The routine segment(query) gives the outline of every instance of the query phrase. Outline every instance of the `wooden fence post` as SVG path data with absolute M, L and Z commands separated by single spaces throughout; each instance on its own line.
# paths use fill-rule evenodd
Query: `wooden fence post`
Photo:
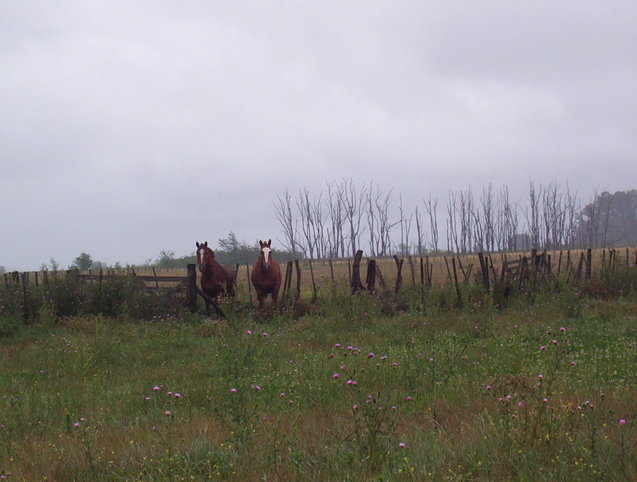
M 404 259 L 399 259 L 396 254 L 395 256 L 394 254 L 394 260 L 396 264 L 397 268 L 397 275 L 395 287 L 395 293 L 397 294 L 402 284 L 402 268 Z
M 366 280 L 367 290 L 371 293 L 375 292 L 376 272 L 376 259 L 368 259 L 367 268 L 367 273 Z
M 283 285 L 283 292 L 281 298 L 285 299 L 290 296 L 291 279 L 292 275 L 293 261 L 288 261 L 286 264 L 286 268 L 284 280 Z
M 187 264 L 187 305 L 191 313 L 195 313 L 197 309 L 197 296 L 196 273 L 196 264 Z
M 452 256 L 452 263 L 454 279 L 455 286 L 458 300 L 459 307 L 463 306 L 461 294 L 459 286 L 457 273 L 456 262 L 456 258 Z
M 29 274 L 26 272 L 22 273 L 22 277 L 23 299 L 23 317 L 25 321 L 29 319 L 30 313 L 28 299 L 28 290 Z
M 248 290 L 250 307 L 252 307 L 253 303 L 252 298 L 252 284 L 250 276 L 250 267 L 248 263 L 246 263 L 247 282 L 248 286 Z
M 337 288 L 336 287 L 335 279 L 334 274 L 332 258 L 328 259 L 328 260 L 330 271 L 331 280 L 333 289 Z
M 310 271 L 312 285 L 313 291 L 313 297 L 312 301 L 316 303 L 317 295 L 317 291 L 314 276 L 313 270 L 312 263 L 311 259 L 308 258 L 308 260 Z
M 299 261 L 297 258 L 294 262 L 296 273 L 296 279 L 297 283 L 296 290 L 296 300 L 300 300 L 301 288 L 301 271 Z
M 578 283 L 581 278 L 583 267 L 584 262 L 585 264 L 585 257 L 584 253 L 580 253 L 580 257 L 576 274 L 576 279 Z
M 157 275 L 155 267 L 153 265 L 152 271 L 154 276 L 156 277 Z M 155 281 L 155 287 L 158 288 L 159 288 L 159 283 L 156 279 Z M 100 271 L 101 273 L 101 270 Z
M 487 261 L 481 251 L 478 255 L 481 268 L 483 285 L 486 291 L 490 290 L 489 270 L 489 266 L 488 259 Z
M 357 292 L 365 289 L 361 282 L 360 273 L 360 263 L 362 258 L 363 252 L 362 250 L 358 250 L 355 255 L 353 262 L 351 278 L 351 286 L 352 294 L 356 294 Z
M 416 285 L 416 280 L 414 264 L 411 256 L 408 256 L 408 260 L 410 268 L 412 282 L 412 286 L 415 287 Z

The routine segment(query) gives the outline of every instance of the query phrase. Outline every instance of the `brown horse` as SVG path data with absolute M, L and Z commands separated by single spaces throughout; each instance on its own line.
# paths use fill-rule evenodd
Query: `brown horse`
M 274 306 L 278 301 L 278 296 L 281 283 L 281 273 L 279 265 L 272 257 L 271 240 L 267 242 L 259 241 L 260 245 L 260 255 L 253 267 L 251 279 L 256 292 L 259 304 L 259 308 L 263 309 L 266 297 L 271 294 Z
M 196 242 L 197 249 L 196 253 L 198 270 L 201 272 L 200 285 L 202 291 L 219 303 L 220 297 L 224 293 L 231 297 L 234 297 L 234 288 L 236 277 L 236 271 L 230 266 L 222 266 L 216 261 L 214 253 L 207 242 L 202 243 Z M 211 306 L 206 302 L 206 311 L 209 317 L 211 313 Z

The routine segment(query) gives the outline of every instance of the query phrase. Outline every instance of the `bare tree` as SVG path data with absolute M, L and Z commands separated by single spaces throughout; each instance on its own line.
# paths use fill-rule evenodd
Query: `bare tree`
M 359 245 L 359 240 L 361 232 L 361 222 L 363 214 L 363 208 L 362 206 L 366 190 L 365 185 L 361 189 L 357 189 L 352 179 L 347 179 L 343 181 L 343 195 L 345 219 L 349 230 L 349 238 L 352 256 L 354 255 Z
M 282 195 L 277 196 L 278 203 L 275 206 L 275 212 L 284 236 L 284 241 L 278 240 L 286 249 L 292 253 L 293 257 L 297 257 L 296 228 L 296 224 L 293 214 L 291 202 L 292 200 L 291 196 L 286 189 Z
M 390 215 L 389 211 L 391 203 L 391 198 L 392 190 L 389 190 L 382 199 L 379 195 L 376 201 L 376 205 L 378 220 L 378 237 L 380 250 L 376 251 L 379 256 L 386 256 L 390 255 L 391 249 L 391 231 L 396 223 L 392 223 L 390 219 Z
M 338 184 L 334 185 L 328 183 L 328 197 L 327 201 L 329 213 L 329 223 L 327 239 L 328 249 L 328 256 L 333 257 L 345 256 L 345 246 L 343 230 L 344 225 L 343 196 L 342 186 Z
M 327 251 L 325 229 L 325 218 L 323 209 L 324 205 L 322 194 L 320 192 L 318 198 L 315 198 L 312 207 L 312 215 L 315 239 L 316 241 L 316 254 L 318 258 L 323 258 L 327 256 Z
M 503 186 L 498 193 L 496 219 L 494 227 L 494 233 L 496 248 L 500 251 L 516 251 L 516 246 L 518 221 L 517 212 L 517 207 L 511 203 L 508 187 Z
M 567 191 L 565 203 L 566 212 L 565 233 L 565 247 L 569 249 L 576 247 L 577 227 L 577 221 L 576 217 L 578 209 L 577 196 L 571 193 L 567 185 Z
M 415 222 L 416 228 L 416 234 L 417 238 L 416 243 L 416 254 L 420 257 L 424 255 L 425 251 L 425 236 L 424 227 L 422 215 L 417 205 L 414 214 L 413 214 Z
M 485 250 L 485 231 L 482 218 L 479 211 L 472 211 L 473 220 L 474 240 L 474 251 L 481 252 Z
M 460 252 L 458 238 L 459 238 L 457 230 L 457 221 L 456 217 L 458 209 L 457 208 L 457 194 L 452 190 L 450 190 L 447 205 L 447 243 L 448 249 L 456 252 Z
M 317 245 L 317 224 L 314 217 L 315 213 L 313 206 L 317 200 L 311 201 L 308 188 L 304 188 L 299 191 L 296 203 L 300 218 L 301 230 L 305 243 L 306 250 L 306 254 L 309 254 L 310 259 L 314 259 Z M 319 203 L 320 201 L 320 194 L 319 196 Z
M 439 239 L 438 222 L 437 213 L 438 199 L 432 199 L 430 192 L 428 200 L 424 202 L 426 210 L 428 214 L 430 227 L 431 237 L 431 247 L 435 253 L 438 251 L 438 243 Z
M 531 239 L 531 248 L 540 248 L 540 224 L 539 220 L 540 196 L 536 191 L 534 183 L 530 181 L 529 188 L 529 206 L 524 211 L 525 216 Z
M 402 195 L 399 195 L 399 220 L 401 235 L 400 233 L 401 239 L 400 237 L 399 251 L 402 256 L 408 256 L 410 253 L 410 243 L 409 239 L 413 218 L 411 214 L 408 219 L 405 216 L 403 205 Z
M 380 189 L 376 185 L 376 194 L 374 194 L 374 188 L 372 183 L 370 181 L 370 188 L 366 191 L 365 204 L 365 208 L 367 223 L 367 227 L 369 235 L 369 247 L 371 256 L 376 256 L 379 249 L 380 241 L 380 237 L 377 233 L 377 229 L 379 221 L 377 213 L 375 208 L 381 195 Z
M 460 191 L 459 194 L 459 202 L 458 211 L 460 226 L 459 225 L 460 233 L 460 252 L 465 253 L 471 251 L 473 248 L 473 236 L 474 230 L 472 225 L 474 216 L 473 215 L 474 207 L 472 191 L 470 185 L 466 192 Z
M 567 244 L 569 213 L 569 200 L 570 194 L 567 187 L 566 196 L 559 191 L 559 186 L 555 183 L 550 183 L 542 192 L 542 213 L 543 225 L 544 249 L 557 249 L 561 248 Z
M 495 244 L 494 229 L 494 197 L 492 185 L 490 182 L 487 188 L 483 188 L 483 192 L 480 199 L 481 209 L 482 207 L 480 216 L 483 229 L 484 246 L 488 252 L 493 252 Z

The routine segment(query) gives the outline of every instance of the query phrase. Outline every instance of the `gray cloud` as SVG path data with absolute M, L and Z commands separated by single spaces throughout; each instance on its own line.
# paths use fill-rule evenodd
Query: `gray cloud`
M 54 256 L 65 267 L 83 250 L 106 262 L 139 263 L 167 248 L 187 255 L 197 239 L 215 241 L 232 229 L 247 242 L 279 233 L 273 207 L 278 193 L 306 186 L 318 191 L 330 180 L 352 177 L 404 193 L 405 202 L 416 203 L 431 191 L 444 199 L 448 190 L 474 186 L 477 192 L 490 182 L 509 185 L 521 199 L 529 182 L 567 182 L 585 198 L 593 188 L 617 190 L 635 188 L 637 73 L 636 3 L 627 0 L 603 4 L 586 1 L 514 3 L 483 0 L 450 4 L 442 1 L 354 2 L 172 2 L 51 2 L 25 0 L 0 5 L 0 187 L 3 197 L 0 214 L 5 233 L 0 242 L 0 264 L 10 269 L 34 269 Z

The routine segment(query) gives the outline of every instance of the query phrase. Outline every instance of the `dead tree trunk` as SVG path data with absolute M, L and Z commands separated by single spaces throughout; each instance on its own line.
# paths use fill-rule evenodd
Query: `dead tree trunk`
M 403 259 L 399 259 L 397 255 L 394 255 L 394 260 L 396 264 L 397 270 L 397 276 L 395 286 L 395 293 L 397 294 L 402 284 L 402 273 Z
M 376 259 L 368 259 L 367 270 L 367 275 L 366 280 L 367 290 L 371 293 L 375 293 L 376 271 Z
M 362 258 L 363 252 L 362 250 L 357 250 L 354 259 L 352 268 L 351 283 L 352 294 L 356 294 L 356 293 L 365 289 L 361 282 L 360 273 L 360 263 Z

